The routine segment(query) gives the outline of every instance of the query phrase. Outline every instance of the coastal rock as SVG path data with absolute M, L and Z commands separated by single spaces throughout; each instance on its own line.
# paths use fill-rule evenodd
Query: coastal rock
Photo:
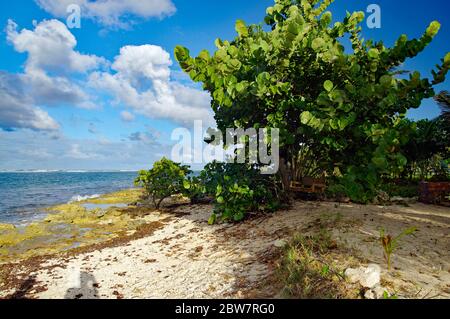
M 390 295 L 387 290 L 383 287 L 379 285 L 377 285 L 377 286 L 371 289 L 369 289 L 365 292 L 364 297 L 366 299 L 384 299 L 386 293 L 389 297 Z
M 376 299 L 376 297 L 373 291 L 371 290 L 367 290 L 364 295 L 364 298 L 367 299 Z
M 350 268 L 345 271 L 345 275 L 350 282 L 353 283 L 359 282 L 363 287 L 368 288 L 373 288 L 380 284 L 381 276 L 381 269 L 379 265 L 371 264 L 366 267 L 359 267 L 358 269 L 354 269 Z
M 274 246 L 278 248 L 283 248 L 287 245 L 286 241 L 282 240 L 278 240 L 274 242 Z
M 416 203 L 418 201 L 418 197 L 407 198 L 398 196 L 395 196 L 391 198 L 390 201 L 396 203 Z
M 376 299 L 384 299 L 385 291 L 387 294 L 387 290 L 383 287 L 379 285 L 372 289 L 372 290 L 374 294 Z M 388 295 L 389 297 L 389 292 Z
M 0 231 L 4 231 L 13 230 L 16 228 L 14 225 L 10 224 L 0 224 Z

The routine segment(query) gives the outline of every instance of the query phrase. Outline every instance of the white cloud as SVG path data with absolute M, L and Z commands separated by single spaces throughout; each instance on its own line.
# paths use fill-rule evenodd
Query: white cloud
M 93 87 L 107 91 L 115 98 L 118 103 L 123 103 L 137 113 L 152 118 L 170 119 L 182 124 L 191 124 L 195 120 L 203 120 L 206 125 L 210 125 L 214 122 L 210 108 L 210 96 L 206 93 L 170 80 L 172 62 L 169 54 L 159 46 L 148 45 L 130 46 L 123 47 L 112 65 L 113 73 L 101 72 L 93 72 L 90 77 L 90 83 Z
M 29 128 L 35 130 L 55 130 L 59 129 L 59 124 L 46 112 L 40 108 L 33 105 L 33 101 L 23 92 L 24 85 L 20 76 L 10 74 L 4 72 L 0 72 L 0 129 L 10 130 L 20 128 Z
M 23 29 L 19 31 L 16 23 L 9 19 L 6 31 L 8 40 L 18 52 L 28 54 L 23 73 L 9 75 L 16 83 L 11 85 L 4 81 L 3 100 L 1 105 L 3 118 L 0 124 L 0 128 L 31 128 L 37 130 L 56 130 L 59 126 L 43 109 L 43 107 L 65 105 L 88 109 L 94 109 L 102 98 L 99 89 L 105 92 L 115 99 L 111 102 L 122 105 L 129 110 L 121 112 L 122 121 L 132 122 L 138 114 L 151 118 L 172 120 L 177 123 L 191 125 L 194 120 L 203 120 L 205 125 L 215 125 L 210 106 L 210 97 L 207 93 L 172 79 L 171 67 L 173 63 L 168 52 L 159 46 L 149 45 L 122 47 L 119 54 L 112 63 L 100 57 L 80 53 L 76 50 L 77 40 L 62 22 L 55 20 L 46 20 L 35 24 L 33 30 Z M 8 92 L 14 84 L 20 92 L 13 96 Z
M 171 0 L 99 0 L 95 1 L 87 0 L 35 0 L 39 6 L 56 17 L 63 18 L 67 17 L 67 9 L 69 5 L 76 4 L 80 6 L 82 18 L 88 18 L 97 21 L 104 26 L 120 28 L 128 28 L 131 24 L 135 23 L 133 17 L 144 19 L 154 18 L 152 17 L 161 18 L 175 14 L 176 8 Z
M 8 19 L 7 32 L 7 39 L 14 47 L 17 52 L 29 54 L 25 63 L 25 71 L 21 76 L 25 84 L 27 92 L 33 99 L 35 104 L 50 106 L 61 104 L 68 104 L 88 109 L 97 107 L 92 101 L 92 97 L 88 94 L 74 81 L 67 76 L 74 74 L 84 74 L 107 64 L 105 59 L 92 55 L 85 55 L 75 51 L 77 41 L 64 24 L 57 20 L 45 20 L 35 26 L 34 30 L 24 29 L 18 32 L 17 25 L 14 21 Z
M 42 70 L 51 72 L 62 73 L 74 72 L 83 73 L 98 68 L 101 64 L 105 63 L 105 59 L 92 55 L 88 55 L 82 54 L 74 50 L 77 44 L 76 38 L 73 35 L 61 21 L 54 20 L 45 20 L 35 26 L 34 30 L 23 29 L 19 33 L 17 30 L 17 25 L 13 20 L 8 20 L 7 31 L 7 38 L 9 42 L 13 44 L 16 51 L 22 53 L 27 53 L 28 57 L 26 64 L 26 72 L 33 72 L 37 70 Z
M 127 122 L 133 122 L 135 119 L 135 115 L 130 112 L 126 111 L 122 111 L 121 113 L 121 117 L 122 121 Z

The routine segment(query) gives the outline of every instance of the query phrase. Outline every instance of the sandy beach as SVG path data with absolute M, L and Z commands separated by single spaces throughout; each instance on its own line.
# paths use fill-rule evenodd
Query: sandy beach
M 213 208 L 209 205 L 179 205 L 159 211 L 138 207 L 129 207 L 127 211 L 139 210 L 139 220 L 144 220 L 137 229 L 92 244 L 47 255 L 35 256 L 18 262 L 8 261 L 0 265 L 0 298 L 68 298 L 72 299 L 95 298 L 119 299 L 124 298 L 270 298 L 282 297 L 280 284 L 276 281 L 277 265 L 285 243 L 295 234 L 313 234 L 323 227 L 328 227 L 337 245 L 334 255 L 336 266 L 341 269 L 374 263 L 382 266 L 382 284 L 391 293 L 401 298 L 450 298 L 450 208 L 417 203 L 401 205 L 382 206 L 370 205 L 365 206 L 325 202 L 309 202 L 295 201 L 290 209 L 270 215 L 260 215 L 252 217 L 240 224 L 222 224 L 210 226 L 206 223 Z M 393 269 L 388 271 L 383 258 L 382 248 L 378 239 L 380 226 L 394 234 L 413 226 L 419 228 L 415 235 L 402 239 L 399 249 L 393 254 Z

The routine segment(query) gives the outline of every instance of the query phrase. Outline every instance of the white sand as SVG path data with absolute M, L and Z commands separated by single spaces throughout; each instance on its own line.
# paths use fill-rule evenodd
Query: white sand
M 409 207 L 395 206 L 386 207 L 297 202 L 291 210 L 247 221 L 237 225 L 222 225 L 208 226 L 206 222 L 212 209 L 210 206 L 186 206 L 178 208 L 176 212 L 189 212 L 190 215 L 175 217 L 166 223 L 165 227 L 142 239 L 132 241 L 125 245 L 82 254 L 69 259 L 57 258 L 46 261 L 34 274 L 38 283 L 45 291 L 34 293 L 32 288 L 26 296 L 36 298 L 92 298 L 96 296 L 103 298 L 231 298 L 249 296 L 249 292 L 267 277 L 273 275 L 271 265 L 273 253 L 279 249 L 274 244 L 277 240 L 290 238 L 295 231 L 306 233 L 311 222 L 327 214 L 334 217 L 339 211 L 343 218 L 332 233 L 339 243 L 353 249 L 354 256 L 366 263 L 377 263 L 383 267 L 383 283 L 401 297 L 436 298 L 450 298 L 450 208 L 414 204 Z M 383 258 L 381 247 L 377 239 L 379 226 L 396 235 L 412 225 L 420 228 L 415 237 L 407 237 L 402 240 L 400 247 L 393 257 L 393 270 L 388 273 Z M 163 220 L 172 214 L 155 214 L 154 220 Z M 0 298 L 14 291 L 0 291 Z M 78 279 L 81 271 L 84 283 L 80 285 Z M 276 296 L 277 291 L 273 291 L 271 296 Z

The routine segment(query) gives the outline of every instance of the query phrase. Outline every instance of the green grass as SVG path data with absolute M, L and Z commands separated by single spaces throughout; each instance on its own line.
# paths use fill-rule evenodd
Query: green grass
M 354 298 L 358 298 L 358 291 L 347 287 L 343 273 L 345 271 L 336 266 L 334 261 L 336 257 L 332 252 L 338 249 L 337 244 L 332 238 L 331 234 L 326 228 L 322 228 L 315 235 L 309 236 L 304 236 L 297 234 L 286 247 L 280 262 L 278 270 L 278 278 L 283 287 L 282 292 L 283 296 L 288 298 L 311 299 L 333 299 Z

